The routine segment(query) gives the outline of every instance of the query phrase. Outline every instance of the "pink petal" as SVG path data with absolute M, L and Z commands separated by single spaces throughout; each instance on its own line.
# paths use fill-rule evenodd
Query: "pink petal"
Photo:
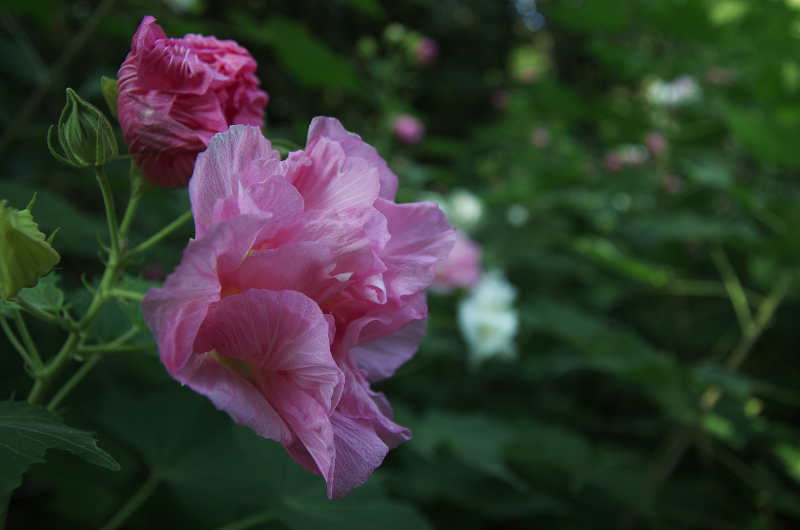
M 444 214 L 435 203 L 425 202 L 398 204 L 381 199 L 375 202 L 375 207 L 386 216 L 391 239 L 379 256 L 389 270 L 383 276 L 389 292 L 399 295 L 408 295 L 419 291 L 429 286 L 434 278 L 434 266 L 437 261 L 447 258 L 455 244 L 455 233 Z
M 259 231 L 263 223 L 257 216 L 241 216 L 226 222 L 212 225 L 204 238 L 190 242 L 184 252 L 181 263 L 166 280 L 163 289 L 150 289 L 142 302 L 142 309 L 146 323 L 155 336 L 162 361 L 173 376 L 184 365 L 192 352 L 192 344 L 198 329 L 210 306 L 220 299 L 221 283 L 235 281 L 235 272 L 259 235 Z
M 208 314 L 199 329 L 193 348 L 198 354 L 214 350 L 222 356 L 241 360 L 253 367 L 267 372 L 281 372 L 287 383 L 311 396 L 329 413 L 337 403 L 341 392 L 343 376 L 330 354 L 329 323 L 317 304 L 302 294 L 292 291 L 268 291 L 253 289 L 223 298 Z
M 292 168 L 287 175 L 287 180 L 298 189 L 304 199 L 306 211 L 313 210 L 338 210 L 355 206 L 368 206 L 373 204 L 378 195 L 380 187 L 378 170 L 362 158 L 347 157 L 340 144 L 323 137 L 317 140 L 311 148 L 307 148 L 304 152 L 293 152 L 288 159 Z M 305 162 L 306 158 L 310 160 L 311 164 Z
M 393 201 L 398 189 L 398 180 L 375 148 L 363 142 L 359 135 L 347 131 L 336 118 L 324 117 L 315 117 L 309 128 L 306 151 L 313 150 L 322 137 L 339 143 L 347 157 L 356 157 L 364 159 L 367 163 L 378 170 L 380 185 L 380 197 L 389 200 Z
M 192 355 L 184 367 L 173 375 L 175 379 L 210 399 L 217 409 L 227 412 L 237 424 L 249 427 L 258 435 L 285 444 L 290 444 L 296 439 L 293 433 L 275 408 L 264 397 L 257 386 L 249 379 L 228 369 L 211 355 Z
M 198 237 L 204 233 L 207 224 L 211 222 L 214 205 L 218 199 L 235 196 L 238 190 L 238 180 L 231 177 L 236 174 L 245 172 L 254 160 L 263 159 L 279 159 L 279 153 L 272 149 L 268 140 L 264 137 L 259 128 L 245 125 L 233 125 L 226 132 L 217 134 L 212 137 L 207 150 L 198 156 L 189 188 L 189 193 Z
M 339 290 L 346 286 L 330 274 L 336 264 L 333 253 L 324 245 L 314 242 L 297 242 L 283 244 L 277 248 L 258 251 L 246 257 L 239 268 L 239 284 L 241 290 L 258 289 L 274 291 L 289 290 L 301 293 L 318 303 L 322 303 Z
M 427 319 L 413 320 L 404 327 L 389 335 L 360 346 L 351 349 L 350 353 L 359 367 L 367 372 L 367 380 L 373 382 L 381 380 L 392 376 L 399 367 L 414 356 L 418 349 L 420 341 L 425 335 Z
M 352 224 L 343 222 L 335 212 L 314 210 L 306 213 L 295 223 L 280 230 L 271 241 L 271 246 L 276 247 L 283 245 L 289 242 L 306 241 L 316 241 L 326 246 L 335 254 L 336 266 L 331 275 L 337 275 L 351 273 L 362 273 L 370 270 L 373 264 L 374 257 L 371 245 L 363 230 Z

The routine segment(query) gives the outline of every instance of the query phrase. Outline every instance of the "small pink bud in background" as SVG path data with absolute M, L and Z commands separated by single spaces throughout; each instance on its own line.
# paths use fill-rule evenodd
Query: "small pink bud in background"
M 661 185 L 665 192 L 671 195 L 674 195 L 678 193 L 682 190 L 684 186 L 684 182 L 682 178 L 678 176 L 672 174 L 668 174 L 663 177 L 661 181 Z
M 507 90 L 503 89 L 496 89 L 491 95 L 490 99 L 492 106 L 498 109 L 503 109 L 507 107 L 510 101 L 510 94 Z
M 439 59 L 440 51 L 438 44 L 432 37 L 423 37 L 418 41 L 415 52 L 416 58 L 419 63 L 420 64 L 425 67 L 432 67 L 437 61 Z
M 552 142 L 552 136 L 548 129 L 541 127 L 537 127 L 532 133 L 530 139 L 531 144 L 538 148 L 542 149 L 546 148 L 550 146 Z
M 604 157 L 603 161 L 603 165 L 605 169 L 609 172 L 616 172 L 620 170 L 623 165 L 622 161 L 618 155 L 614 152 L 610 152 Z
M 415 117 L 408 114 L 401 114 L 394 119 L 393 126 L 393 131 L 396 137 L 402 142 L 408 145 L 418 144 L 425 135 L 425 126 L 420 120 Z
M 735 72 L 716 65 L 711 65 L 706 71 L 704 76 L 706 81 L 711 84 L 723 86 L 727 87 L 735 84 L 737 80 L 737 76 Z
M 658 131 L 652 131 L 646 135 L 645 143 L 649 151 L 653 158 L 658 159 L 669 146 L 668 140 L 664 134 Z
M 480 265 L 482 252 L 480 245 L 474 241 L 462 231 L 457 231 L 455 245 L 448 258 L 437 263 L 435 267 L 435 276 L 430 288 L 435 291 L 448 292 L 458 288 L 472 288 L 479 282 L 483 273 Z

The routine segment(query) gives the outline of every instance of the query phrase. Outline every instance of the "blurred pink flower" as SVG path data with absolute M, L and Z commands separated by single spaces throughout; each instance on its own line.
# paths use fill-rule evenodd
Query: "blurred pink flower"
M 430 67 L 434 65 L 438 59 L 440 52 L 438 44 L 432 37 L 422 37 L 417 43 L 415 53 L 417 61 L 424 67 Z
M 448 292 L 457 288 L 470 288 L 475 286 L 480 280 L 482 276 L 481 261 L 482 250 L 480 246 L 462 231 L 457 231 L 455 245 L 448 258 L 437 263 L 435 267 L 435 276 L 430 288 L 435 291 Z
M 492 106 L 498 109 L 503 109 L 507 107 L 510 101 L 510 94 L 507 90 L 503 89 L 498 89 L 491 93 L 490 99 Z
M 623 167 L 623 163 L 619 156 L 615 152 L 611 152 L 606 154 L 603 160 L 603 165 L 605 169 L 609 172 L 617 172 Z
M 735 71 L 723 68 L 717 65 L 712 65 L 705 71 L 705 79 L 708 83 L 728 87 L 734 85 L 737 81 L 737 75 Z
M 645 143 L 649 151 L 653 158 L 658 159 L 669 146 L 668 140 L 664 134 L 658 131 L 651 131 L 646 136 Z
M 197 154 L 204 150 L 215 133 L 225 131 L 233 124 L 263 125 L 264 110 L 269 96 L 259 88 L 259 80 L 254 74 L 257 65 L 246 49 L 231 41 L 189 34 L 182 38 L 168 38 L 152 16 L 145 16 L 132 40 L 132 49 L 121 66 L 118 75 L 118 115 L 125 139 L 132 154 L 145 154 L 135 159 L 148 180 L 160 187 L 169 188 L 185 187 L 191 175 Z
M 537 127 L 532 133 L 530 137 L 531 144 L 536 147 L 542 149 L 546 148 L 550 146 L 552 142 L 552 135 L 548 129 L 543 127 Z
M 401 114 L 396 117 L 393 122 L 393 130 L 396 137 L 402 142 L 408 145 L 412 145 L 420 142 L 425 135 L 425 127 L 421 121 L 412 115 L 406 114 Z
M 434 278 L 434 264 L 449 255 L 456 235 L 436 203 L 394 203 L 398 181 L 378 152 L 331 117 L 312 120 L 305 150 L 292 152 L 284 162 L 256 127 L 237 125 L 211 139 L 208 149 L 198 157 L 189 189 L 197 236 L 185 249 L 182 261 L 160 289 L 150 289 L 143 302 L 144 318 L 156 337 L 162 362 L 175 379 L 207 397 L 240 424 L 251 427 L 258 435 L 279 441 L 299 464 L 326 479 L 329 497 L 341 497 L 366 480 L 390 450 L 411 437 L 408 429 L 393 423 L 390 405 L 383 395 L 372 391 L 368 383 L 388 377 L 414 354 L 425 330 L 427 311 L 424 290 Z

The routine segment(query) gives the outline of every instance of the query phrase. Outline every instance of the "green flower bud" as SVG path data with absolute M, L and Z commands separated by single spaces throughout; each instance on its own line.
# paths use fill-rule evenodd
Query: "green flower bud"
M 50 245 L 55 233 L 46 240 L 44 235 L 33 220 L 30 211 L 33 204 L 33 199 L 25 210 L 19 211 L 6 205 L 7 201 L 3 200 L 0 204 L 0 270 L 0 298 L 7 299 L 17 294 L 21 288 L 34 286 L 37 282 L 37 278 L 48 272 L 60 259 L 59 255 Z
M 59 141 L 66 155 L 66 159 L 56 153 L 50 142 L 50 137 L 52 126 L 48 132 L 48 146 L 52 154 L 61 162 L 78 167 L 95 166 L 101 165 L 116 158 L 118 151 L 117 143 L 111 125 L 101 111 L 81 98 L 72 89 L 66 88 L 67 103 L 58 122 L 58 135 Z

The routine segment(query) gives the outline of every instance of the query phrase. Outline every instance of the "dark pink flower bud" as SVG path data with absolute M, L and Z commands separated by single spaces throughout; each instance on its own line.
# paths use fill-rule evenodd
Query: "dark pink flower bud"
M 427 37 L 423 37 L 418 41 L 415 52 L 417 60 L 423 67 L 430 67 L 434 65 L 438 59 L 440 53 L 438 43 L 433 38 Z
M 425 135 L 425 126 L 420 120 L 415 117 L 408 114 L 401 114 L 394 119 L 393 124 L 393 131 L 396 137 L 402 142 L 408 145 L 412 145 L 420 142 Z
M 144 155 L 135 159 L 148 180 L 160 187 L 169 188 L 186 187 L 191 176 L 197 154 L 205 150 L 211 137 L 218 132 L 225 132 L 231 124 L 263 125 L 264 110 L 269 96 L 258 88 L 260 82 L 254 74 L 257 65 L 247 50 L 232 41 L 188 33 L 184 38 L 168 38 L 152 16 L 145 16 L 132 40 L 132 49 L 121 66 L 118 75 L 118 116 L 130 153 Z

